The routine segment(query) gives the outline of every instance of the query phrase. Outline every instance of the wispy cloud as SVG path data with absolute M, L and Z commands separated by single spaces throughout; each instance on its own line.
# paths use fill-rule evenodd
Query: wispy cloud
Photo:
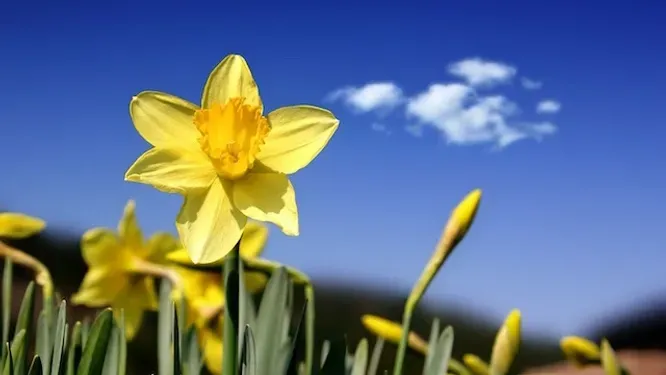
M 462 145 L 483 144 L 493 144 L 500 149 L 523 139 L 539 139 L 557 132 L 557 126 L 551 122 L 527 121 L 521 117 L 521 112 L 517 103 L 498 93 L 488 94 L 484 93 L 493 86 L 510 81 L 517 74 L 517 68 L 504 63 L 473 58 L 459 61 L 449 65 L 449 73 L 461 79 L 460 81 L 438 82 L 432 84 L 423 91 L 410 96 L 405 95 L 399 86 L 392 82 L 375 82 L 360 86 L 349 86 L 336 90 L 327 96 L 328 100 L 340 100 L 359 113 L 371 112 L 379 113 L 404 105 L 404 115 L 406 120 L 405 131 L 416 137 L 422 137 L 427 129 L 435 129 L 450 144 Z M 545 106 L 545 112 L 555 113 L 559 108 L 559 103 L 549 100 Z M 387 132 L 387 128 L 383 122 L 371 124 L 372 129 L 378 132 Z M 520 82 L 525 87 L 535 87 L 541 83 L 524 78 Z M 557 104 L 557 109 L 553 110 L 553 104 Z M 526 79 L 530 82 L 525 84 Z M 540 113 L 544 112 L 542 107 Z
M 448 71 L 450 74 L 465 80 L 470 86 L 491 86 L 497 84 L 506 82 L 510 80 L 515 76 L 517 69 L 507 64 L 500 62 L 484 60 L 480 58 L 468 58 L 449 65 Z
M 509 120 L 519 114 L 518 105 L 501 95 L 479 96 L 477 92 L 470 86 L 458 83 L 438 84 L 432 85 L 425 91 L 409 99 L 406 108 L 407 115 L 412 118 L 416 118 L 421 124 L 433 127 L 443 135 L 448 143 L 462 145 L 485 143 L 493 143 L 500 147 L 505 147 L 519 140 L 530 137 L 538 139 L 545 135 L 552 134 L 556 129 L 555 125 L 548 123 L 510 122 Z
M 556 113 L 560 111 L 561 109 L 561 105 L 558 101 L 552 100 L 543 100 L 537 104 L 536 112 L 539 113 Z
M 374 131 L 388 135 L 392 134 L 392 133 L 385 124 L 384 124 L 376 122 L 371 124 L 371 129 Z
M 340 100 L 355 110 L 363 113 L 378 110 L 388 111 L 401 104 L 403 97 L 403 92 L 397 85 L 391 82 L 373 82 L 359 87 L 349 86 L 338 89 L 330 93 L 326 99 L 329 101 L 336 101 Z
M 526 77 L 522 77 L 521 80 L 521 84 L 524 89 L 529 90 L 537 90 L 541 88 L 542 88 L 543 84 L 542 82 L 530 79 Z

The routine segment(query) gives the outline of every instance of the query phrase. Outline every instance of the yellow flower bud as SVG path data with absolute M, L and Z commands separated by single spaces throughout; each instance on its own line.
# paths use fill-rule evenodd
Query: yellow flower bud
M 565 336 L 560 341 L 560 346 L 566 358 L 577 367 L 581 368 L 590 362 L 593 361 L 599 360 L 600 356 L 600 348 L 593 342 L 584 338 L 576 336 Z
M 44 221 L 41 219 L 18 213 L 4 212 L 0 214 L 0 237 L 13 238 L 17 239 L 29 237 L 42 231 L 46 225 Z
M 513 309 L 507 317 L 503 325 L 500 329 L 497 335 L 493 346 L 490 365 L 490 375 L 503 375 L 507 373 L 519 349 L 521 334 L 521 314 L 519 310 Z
M 463 357 L 463 362 L 471 372 L 475 375 L 489 375 L 489 368 L 487 363 L 477 356 L 473 354 L 465 354 Z
M 402 326 L 398 323 L 373 315 L 366 314 L 362 316 L 362 323 L 366 329 L 375 335 L 382 338 L 387 341 L 397 345 L 400 342 L 403 330 Z M 424 339 L 423 339 L 414 332 L 410 332 L 408 336 L 408 343 L 409 347 L 416 351 L 425 355 L 428 350 L 428 346 Z
M 449 223 L 453 236 L 453 243 L 456 244 L 462 240 L 471 226 L 478 209 L 482 195 L 482 191 L 479 189 L 475 189 L 464 198 L 452 212 Z
M 615 355 L 614 351 L 609 343 L 606 339 L 603 339 L 601 345 L 601 360 L 602 366 L 606 375 L 621 375 L 622 373 L 621 367 Z

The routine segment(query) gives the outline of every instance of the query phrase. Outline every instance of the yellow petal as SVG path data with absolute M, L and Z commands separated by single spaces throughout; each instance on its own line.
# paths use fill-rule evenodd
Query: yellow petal
M 241 236 L 242 229 L 245 225 L 247 218 L 232 205 L 223 181 L 216 179 L 208 189 L 189 192 L 185 197 L 185 201 L 178 215 L 176 225 L 182 242 L 194 263 L 211 263 L 219 260 L 229 253 L 238 242 Z
M 189 254 L 185 248 L 181 248 L 169 253 L 166 257 L 167 260 L 174 263 L 184 265 L 188 265 L 193 264 Z M 220 264 L 222 264 L 221 261 Z
M 203 349 L 203 356 L 207 368 L 212 374 L 217 375 L 222 374 L 222 368 L 223 346 L 221 337 L 217 335 L 210 329 L 205 329 L 201 331 L 201 341 Z
M 135 213 L 135 203 L 133 200 L 129 200 L 125 207 L 123 215 L 118 225 L 118 231 L 121 242 L 126 246 L 138 249 L 142 247 L 143 237 L 140 227 L 138 225 Z
M 560 341 L 560 346 L 565 355 L 565 357 L 577 367 L 581 368 L 592 361 L 597 361 L 600 357 L 600 348 L 593 342 L 582 337 L 574 336 L 565 336 Z
M 174 236 L 169 233 L 159 232 L 150 237 L 145 247 L 147 254 L 146 254 L 149 260 L 156 263 L 164 263 L 167 255 L 182 248 L 181 244 Z
M 89 267 L 105 267 L 117 264 L 121 264 L 125 257 L 117 237 L 111 230 L 104 228 L 93 228 L 84 233 L 81 240 L 81 249 L 83 258 Z M 123 259 L 119 259 L 119 255 L 123 256 Z
M 132 339 L 140 329 L 143 318 L 143 314 L 145 310 L 156 310 L 158 305 L 153 279 L 149 277 L 141 277 L 128 284 L 120 294 L 113 301 L 112 306 L 116 312 L 123 308 L 125 315 L 125 321 L 126 335 L 128 340 Z
M 268 236 L 268 229 L 265 225 L 255 222 L 250 221 L 247 224 L 243 232 L 240 242 L 240 255 L 244 258 L 255 258 L 260 256 L 264 249 Z
M 90 307 L 98 307 L 109 306 L 117 296 L 125 287 L 128 281 L 124 274 L 107 267 L 102 267 L 98 268 L 90 268 L 86 274 L 78 290 L 71 298 L 72 302 L 77 305 L 84 305 Z
M 208 78 L 203 91 L 202 100 L 202 107 L 209 108 L 214 104 L 225 104 L 229 99 L 241 97 L 245 99 L 244 103 L 264 109 L 260 98 L 258 88 L 247 63 L 243 57 L 239 55 L 228 55 L 213 69 Z
M 154 148 L 147 151 L 138 158 L 125 174 L 125 180 L 139 183 L 148 184 L 163 192 L 184 194 L 187 190 L 207 188 L 216 177 L 215 170 L 206 155 L 200 150 L 191 152 L 174 149 Z
M 233 200 L 235 205 L 242 213 L 255 220 L 273 223 L 280 227 L 285 234 L 296 237 L 299 233 L 298 214 L 293 187 L 287 176 L 281 173 L 269 172 L 251 172 L 242 179 L 234 182 L 233 189 Z
M 194 114 L 198 107 L 190 102 L 169 94 L 152 91 L 144 91 L 133 97 L 130 103 L 130 114 L 135 127 L 141 136 L 153 146 L 163 148 L 182 148 L 195 150 L 200 148 L 198 141 L 200 134 L 193 123 Z
M 265 140 L 265 143 L 256 157 L 265 165 L 276 171 L 287 174 L 291 174 L 308 165 L 321 151 L 326 145 L 338 127 L 339 121 L 330 111 L 317 107 L 301 105 L 281 108 L 269 113 L 267 117 L 272 127 Z
M 268 281 L 268 277 L 264 274 L 259 272 L 255 272 L 247 271 L 244 278 L 244 284 L 247 291 L 252 294 L 256 293 L 264 289 Z
M 45 222 L 41 219 L 18 213 L 4 212 L 0 214 L 0 237 L 15 238 L 23 238 L 31 236 L 43 230 L 45 226 Z

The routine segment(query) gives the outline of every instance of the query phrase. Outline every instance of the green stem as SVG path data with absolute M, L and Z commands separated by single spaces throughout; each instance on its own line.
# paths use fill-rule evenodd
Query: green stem
M 315 308 L 314 289 L 311 283 L 305 285 L 305 294 L 307 306 L 306 309 L 306 363 L 305 365 L 306 371 L 305 375 L 311 375 L 314 371 L 314 361 L 313 363 L 314 355 L 314 342 Z
M 224 308 L 223 351 L 222 367 L 224 375 L 233 375 L 237 374 L 238 364 L 239 359 L 238 356 L 239 328 L 232 319 L 230 309 Z M 229 278 L 234 271 L 238 272 L 240 255 L 239 252 L 239 244 L 236 244 L 231 252 L 226 257 L 224 265 L 224 286 L 230 285 Z
M 54 291 L 52 279 L 48 268 L 38 260 L 30 255 L 24 252 L 10 246 L 0 241 L 0 256 L 4 257 L 11 260 L 15 263 L 26 267 L 32 270 L 35 274 L 35 280 L 37 284 L 41 286 L 43 293 L 43 298 L 45 302 L 52 296 Z

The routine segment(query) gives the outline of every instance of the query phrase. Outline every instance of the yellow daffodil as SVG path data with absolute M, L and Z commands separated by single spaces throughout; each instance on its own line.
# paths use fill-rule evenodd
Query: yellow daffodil
M 220 274 L 202 271 L 188 269 L 183 267 L 174 267 L 180 277 L 183 295 L 184 295 L 188 311 L 187 316 L 188 320 L 188 324 L 194 324 L 198 328 L 202 328 L 212 318 L 222 311 L 225 301 L 225 297 Z
M 240 240 L 239 251 L 241 258 L 248 262 L 258 258 L 263 252 L 268 236 L 268 228 L 260 223 L 251 221 L 248 222 Z M 264 273 L 256 272 L 246 271 L 244 280 L 246 289 L 251 293 L 255 293 L 263 289 L 267 283 L 268 278 Z M 194 265 L 187 251 L 181 248 L 167 255 L 167 259 L 172 262 L 184 266 L 190 266 Z M 219 278 L 223 261 L 221 259 L 207 265 L 209 266 L 219 266 L 217 278 Z
M 560 341 L 560 346 L 567 360 L 575 365 L 576 367 L 581 368 L 590 363 L 599 360 L 601 354 L 599 346 L 590 340 L 577 336 L 565 336 Z
M 130 103 L 130 115 L 137 130 L 144 139 L 154 147 L 139 157 L 126 173 L 125 180 L 152 185 L 160 191 L 181 194 L 186 198 L 175 222 L 182 242 L 194 263 L 209 263 L 219 260 L 230 251 L 240 238 L 248 217 L 261 221 L 275 223 L 285 234 L 295 236 L 300 233 L 294 189 L 287 176 L 308 165 L 323 149 L 337 128 L 339 122 L 330 111 L 316 107 L 302 105 L 279 108 L 265 115 L 257 85 L 244 58 L 238 55 L 228 55 L 212 70 L 204 87 L 200 107 L 183 99 L 161 92 L 147 91 L 139 93 Z
M 144 310 L 156 310 L 158 303 L 154 285 L 154 276 L 167 276 L 169 275 L 155 264 L 163 262 L 166 254 L 179 246 L 178 241 L 172 236 L 166 233 L 158 233 L 145 241 L 136 219 L 134 201 L 128 201 L 118 227 L 118 234 L 107 228 L 95 228 L 88 231 L 83 235 L 81 242 L 82 255 L 89 268 L 78 291 L 72 298 L 73 303 L 92 307 L 113 306 L 116 313 L 124 308 L 127 339 L 131 339 L 140 327 Z
M 204 363 L 212 375 L 222 375 L 223 349 L 223 316 L 221 316 L 212 327 L 207 327 L 199 332 L 199 341 L 203 356 Z
M 496 336 L 491 355 L 490 370 L 490 375 L 503 375 L 507 373 L 518 351 L 521 338 L 521 314 L 519 310 L 513 309 L 509 314 Z
M 489 367 L 487 363 L 479 357 L 473 354 L 465 354 L 463 357 L 463 362 L 471 372 L 475 375 L 489 375 Z
M 398 323 L 375 315 L 364 314 L 361 319 L 363 324 L 366 329 L 375 335 L 382 338 L 387 341 L 397 345 L 400 341 L 402 335 L 403 329 L 402 325 Z M 428 350 L 428 345 L 424 339 L 414 332 L 410 332 L 408 338 L 408 343 L 409 347 L 418 352 L 425 355 Z
M 42 231 L 46 225 L 43 220 L 23 214 L 10 212 L 2 212 L 0 215 L 0 237 L 11 238 L 16 239 L 28 237 L 38 233 Z

